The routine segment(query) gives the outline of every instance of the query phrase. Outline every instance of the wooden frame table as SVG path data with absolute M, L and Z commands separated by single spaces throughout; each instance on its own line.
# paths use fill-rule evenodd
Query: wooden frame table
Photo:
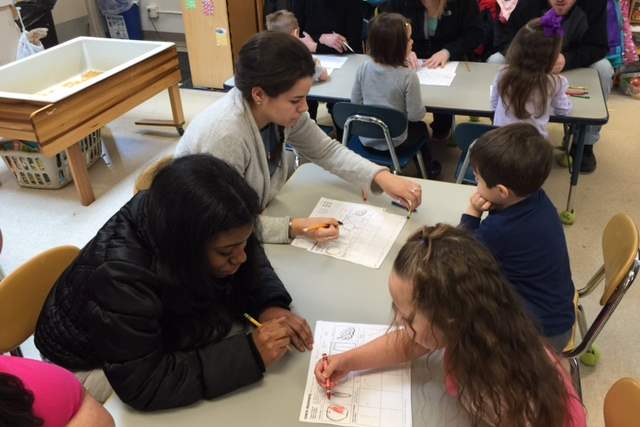
M 87 206 L 95 200 L 89 177 L 86 163 L 78 141 L 112 121 L 165 89 L 169 91 L 173 120 L 144 120 L 135 123 L 140 124 L 176 127 L 179 134 L 183 134 L 184 117 L 178 85 L 181 79 L 176 47 L 172 45 L 159 52 L 69 96 L 57 102 L 46 102 L 13 98 L 0 96 L 0 137 L 4 137 L 37 142 L 41 147 L 41 152 L 48 157 L 54 156 L 62 151 L 66 150 L 70 168 L 82 205 Z

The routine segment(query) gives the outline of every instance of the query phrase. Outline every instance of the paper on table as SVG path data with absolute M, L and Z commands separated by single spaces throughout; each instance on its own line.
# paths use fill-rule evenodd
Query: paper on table
M 431 69 L 423 67 L 417 72 L 421 85 L 450 86 L 456 74 L 456 71 L 458 64 L 457 60 L 452 62 L 448 62 L 444 67 Z
M 320 61 L 320 63 L 324 68 L 331 69 L 341 68 L 348 59 L 348 58 L 343 56 L 329 55 L 314 55 L 315 58 Z
M 366 343 L 384 334 L 389 328 L 385 325 L 378 325 L 317 321 L 314 334 L 314 346 L 311 355 L 306 385 L 299 418 L 302 422 L 331 424 L 345 426 L 357 426 L 412 427 L 411 390 L 411 372 L 410 363 L 406 363 L 394 368 L 382 370 L 352 372 L 332 390 L 332 399 L 327 399 L 325 391 L 318 385 L 314 375 L 314 369 L 317 361 L 321 358 L 323 353 L 334 355 Z
M 340 220 L 343 224 L 340 228 L 340 237 L 336 240 L 320 243 L 304 238 L 297 238 L 292 242 L 293 246 L 303 248 L 311 252 L 325 255 L 373 268 L 379 268 L 390 249 L 407 220 L 404 216 L 388 213 L 384 209 L 369 205 L 339 201 L 322 197 L 319 201 L 309 217 L 331 217 Z

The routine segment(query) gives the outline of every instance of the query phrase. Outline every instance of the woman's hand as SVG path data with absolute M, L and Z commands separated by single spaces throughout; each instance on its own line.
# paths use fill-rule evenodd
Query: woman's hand
M 333 218 L 317 218 L 294 218 L 291 222 L 291 235 L 295 237 L 302 236 L 318 242 L 322 242 L 339 238 L 339 223 L 337 219 Z
M 342 353 L 336 355 L 328 356 L 326 366 L 324 360 L 320 359 L 315 366 L 314 373 L 317 381 L 322 388 L 333 388 L 351 371 L 346 365 L 346 353 Z
M 305 352 L 305 349 L 312 350 L 313 346 L 313 334 L 310 327 L 305 319 L 286 309 L 279 307 L 271 307 L 266 309 L 260 314 L 259 319 L 261 322 L 265 322 L 276 319 L 284 319 L 283 323 L 288 327 L 289 337 L 294 346 L 301 352 Z
M 406 63 L 406 66 L 412 70 L 418 70 L 420 67 L 420 63 L 415 52 L 412 51 L 407 55 L 405 63 Z
M 436 68 L 445 66 L 449 60 L 450 56 L 449 51 L 445 49 L 442 49 L 434 54 L 429 58 L 425 61 L 424 65 L 428 68 Z
M 345 37 L 337 33 L 327 33 L 321 35 L 319 39 L 320 43 L 333 49 L 341 53 L 345 52 L 346 47 L 345 46 L 346 41 L 347 41 Z
M 252 332 L 252 338 L 259 352 L 265 367 L 269 367 L 283 356 L 287 351 L 287 347 L 290 342 L 289 328 L 284 317 L 266 321 L 258 328 Z
M 401 204 L 411 211 L 416 209 L 422 203 L 421 194 L 421 188 L 419 184 L 393 174 L 386 170 L 375 175 L 374 181 L 384 192 L 397 202 Z

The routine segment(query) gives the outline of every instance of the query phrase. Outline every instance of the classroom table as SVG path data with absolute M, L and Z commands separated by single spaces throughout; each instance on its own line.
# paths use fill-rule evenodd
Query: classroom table
M 268 257 L 293 298 L 293 309 L 305 317 L 313 328 L 316 320 L 362 323 L 389 324 L 391 317 L 391 301 L 387 288 L 387 279 L 395 256 L 408 236 L 421 225 L 442 222 L 457 224 L 474 188 L 470 186 L 415 179 L 422 187 L 423 203 L 407 223 L 383 263 L 380 269 L 373 269 L 309 252 L 289 245 L 265 245 Z M 294 350 L 265 374 L 262 381 L 211 401 L 202 401 L 185 408 L 148 413 L 138 412 L 123 404 L 114 393 L 105 404 L 119 427 L 174 426 L 271 426 L 284 427 L 310 425 L 298 421 L 307 375 L 310 353 L 299 353 Z M 313 164 L 304 164 L 297 170 L 265 211 L 270 215 L 308 216 L 321 196 L 347 201 L 362 202 L 360 190 Z M 432 425 L 470 426 L 468 415 L 459 406 L 456 400 L 443 393 L 440 354 L 430 359 L 429 369 L 424 358 L 414 362 L 412 370 L 412 395 L 413 427 Z M 404 210 L 390 206 L 390 199 L 384 195 L 371 195 L 368 203 L 389 208 L 393 213 L 406 214 Z
M 421 86 L 422 101 L 428 111 L 434 113 L 449 113 L 457 115 L 466 115 L 493 118 L 493 112 L 490 105 L 490 88 L 501 65 L 472 62 L 460 62 L 457 68 L 455 78 L 450 86 Z M 576 152 L 575 158 L 570 173 L 570 184 L 565 211 L 559 215 L 564 224 L 572 224 L 575 220 L 575 214 L 573 198 L 577 187 L 584 148 L 584 133 L 586 125 L 602 125 L 607 123 L 609 117 L 606 102 L 597 72 L 589 68 L 582 68 L 563 72 L 572 86 L 583 86 L 589 90 L 589 99 L 572 97 L 573 109 L 567 116 L 551 116 L 550 121 L 572 125 Z M 369 57 L 361 54 L 351 54 L 341 68 L 334 69 L 328 81 L 314 83 L 308 95 L 308 99 L 324 102 L 349 102 L 352 87 L 354 83 L 356 70 Z M 226 89 L 234 86 L 234 81 L 231 77 L 225 84 Z

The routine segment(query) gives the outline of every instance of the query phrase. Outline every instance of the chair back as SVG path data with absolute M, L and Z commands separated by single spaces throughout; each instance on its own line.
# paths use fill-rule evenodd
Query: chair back
M 141 191 L 149 189 L 155 177 L 159 170 L 163 168 L 169 164 L 173 161 L 173 156 L 167 156 L 160 159 L 144 169 L 142 173 L 138 176 L 134 184 L 134 195 Z
M 470 161 L 470 149 L 477 139 L 487 132 L 496 128 L 496 126 L 477 123 L 462 123 L 455 126 L 453 134 L 454 140 L 461 152 L 456 168 L 455 177 L 458 184 L 462 183 L 476 185 L 476 181 L 472 171 L 469 167 Z
M 604 305 L 610 300 L 612 296 L 633 270 L 634 263 L 637 263 L 638 256 L 639 240 L 638 230 L 632 219 L 626 214 L 621 213 L 614 216 L 607 224 L 602 236 L 602 246 L 604 263 L 605 283 L 603 294 L 600 301 L 600 305 Z
M 606 394 L 604 402 L 604 413 L 605 427 L 634 427 L 638 425 L 639 421 L 638 409 L 640 406 L 640 382 L 631 378 L 622 378 L 613 385 Z
M 407 115 L 403 112 L 385 106 L 367 105 L 348 103 L 335 103 L 333 110 L 334 118 L 338 127 L 343 129 L 349 120 L 349 134 L 361 137 L 385 139 L 384 126 L 388 128 L 390 138 L 394 138 L 402 135 L 407 128 Z
M 24 342 L 34 332 L 38 318 L 44 303 L 51 289 L 57 280 L 78 255 L 80 251 L 76 246 L 61 246 L 46 251 L 31 259 L 0 281 L 0 353 L 10 352 Z

